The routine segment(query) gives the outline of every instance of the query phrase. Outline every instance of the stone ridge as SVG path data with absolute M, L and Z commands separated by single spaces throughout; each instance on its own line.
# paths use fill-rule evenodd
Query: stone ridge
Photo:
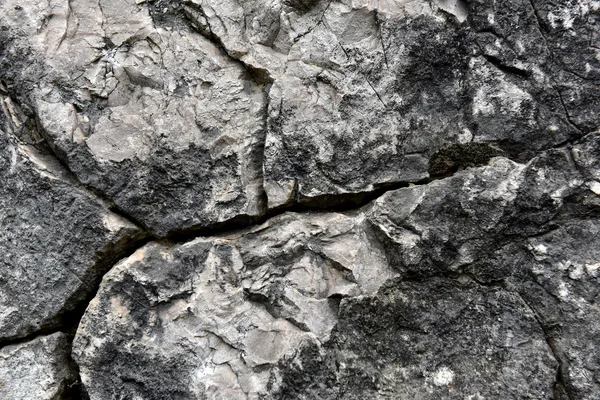
M 450 399 L 597 399 L 600 393 L 598 280 L 600 227 L 599 28 L 600 5 L 593 1 L 506 0 L 501 3 L 458 0 L 145 0 L 124 2 L 115 0 L 5 1 L 0 7 L 0 267 L 0 397 L 12 399 L 391 399 L 395 398 Z

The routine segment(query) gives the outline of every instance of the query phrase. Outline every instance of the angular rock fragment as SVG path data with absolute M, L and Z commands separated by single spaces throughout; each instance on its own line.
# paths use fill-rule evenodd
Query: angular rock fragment
M 98 295 L 89 306 L 74 341 L 74 356 L 81 369 L 82 380 L 92 400 L 113 398 L 115 393 L 133 398 L 137 396 L 147 399 L 174 398 L 214 398 L 243 399 L 271 395 L 278 386 L 278 363 L 292 359 L 301 347 L 326 342 L 336 324 L 340 297 L 374 294 L 383 283 L 395 275 L 387 266 L 382 249 L 370 240 L 371 233 L 362 218 L 351 218 L 338 214 L 286 214 L 246 233 L 216 239 L 200 238 L 182 245 L 148 244 L 120 263 L 105 277 Z
M 463 273 L 496 248 L 506 245 L 503 235 L 523 181 L 524 166 L 500 157 L 492 160 L 489 166 L 464 171 L 448 179 L 438 180 L 426 185 L 402 189 L 387 193 L 375 201 L 371 212 L 370 219 L 384 245 L 388 258 L 397 269 L 408 276 L 422 278 L 443 274 L 454 274 Z M 474 275 L 499 273 L 499 271 L 473 271 Z M 507 275 L 511 272 L 501 271 Z
M 270 206 L 277 206 L 295 201 L 310 203 L 314 198 L 328 194 L 349 194 L 370 191 L 391 183 L 416 182 L 428 177 L 428 157 L 444 143 L 454 143 L 468 128 L 463 116 L 467 103 L 462 82 L 465 78 L 467 60 L 460 50 L 463 45 L 459 26 L 408 16 L 404 19 L 395 14 L 393 24 L 388 24 L 386 15 L 345 3 L 332 2 L 309 32 L 296 38 L 289 49 L 287 71 L 276 79 L 270 91 L 269 128 L 265 151 L 265 186 Z
M 598 176 L 599 133 L 587 136 L 570 150 L 551 150 L 534 159 L 525 166 L 500 158 L 493 159 L 489 166 L 464 171 L 449 178 L 426 185 L 388 193 L 375 201 L 370 217 L 391 263 L 406 278 L 420 282 L 435 276 L 469 277 L 485 285 L 497 285 L 519 294 L 543 328 L 544 336 L 560 365 L 555 390 L 575 398 L 591 399 L 599 392 L 597 339 L 598 335 L 598 276 L 597 272 L 600 206 L 599 195 L 593 191 Z
M 0 349 L 0 398 L 10 400 L 52 400 L 59 399 L 73 381 L 75 377 L 69 357 L 70 347 L 65 334 L 60 332 L 45 336 L 41 336 L 27 342 L 6 346 Z
M 92 3 L 80 0 L 69 2 L 35 2 L 20 6 L 14 0 L 2 3 L 0 24 L 4 26 L 10 39 L 6 50 L 8 63 L 22 53 L 31 66 L 20 70 L 8 66 L 3 74 L 11 90 L 34 109 L 47 140 L 83 184 L 100 192 L 115 203 L 119 209 L 160 236 L 185 229 L 211 226 L 230 220 L 255 217 L 263 214 L 262 169 L 261 157 L 264 144 L 266 107 L 263 89 L 255 83 L 241 64 L 232 60 L 210 41 L 184 25 L 168 30 L 155 26 L 144 4 L 107 0 Z M 33 68 L 36 80 L 30 87 L 19 86 Z
M 100 201 L 88 193 L 74 186 L 56 160 L 10 134 L 0 131 L 0 250 L 0 341 L 26 336 L 43 328 L 47 329 L 58 326 L 68 313 L 81 305 L 81 301 L 94 292 L 97 281 L 109 266 L 116 261 L 125 249 L 136 244 L 142 236 L 140 230 L 133 224 L 112 212 Z

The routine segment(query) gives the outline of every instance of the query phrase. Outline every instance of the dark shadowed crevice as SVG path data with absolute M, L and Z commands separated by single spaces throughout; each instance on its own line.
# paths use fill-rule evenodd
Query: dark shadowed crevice
M 351 193 L 347 193 L 300 198 L 292 204 L 274 208 L 267 211 L 263 216 L 257 217 L 240 216 L 211 226 L 193 228 L 173 232 L 162 239 L 178 243 L 186 242 L 201 236 L 206 237 L 230 233 L 249 228 L 255 225 L 260 225 L 273 218 L 288 212 L 300 213 L 307 212 L 347 212 L 356 211 L 363 207 L 368 205 L 388 192 L 409 187 L 428 184 L 439 178 L 432 178 L 413 183 L 402 182 L 385 184 L 375 190 Z
M 565 115 L 565 118 L 571 127 L 578 131 L 581 136 L 585 135 L 584 131 L 573 121 L 570 114 L 568 110 L 562 94 L 561 93 L 559 89 L 555 88 L 555 92 L 557 93 L 559 99 Z
M 506 64 L 500 59 L 491 55 L 483 54 L 484 58 L 498 69 L 503 72 L 509 74 L 514 75 L 520 78 L 527 79 L 533 74 L 529 71 L 512 66 Z
M 491 159 L 498 156 L 510 157 L 491 143 L 484 143 L 472 142 L 472 143 L 452 145 L 435 153 L 430 159 L 429 178 L 414 182 L 393 182 L 382 184 L 373 190 L 346 193 L 328 194 L 312 197 L 294 196 L 295 200 L 290 204 L 269 209 L 262 216 L 252 217 L 245 215 L 235 217 L 229 220 L 207 226 L 201 226 L 174 231 L 165 237 L 159 238 L 177 243 L 187 242 L 200 236 L 206 237 L 231 233 L 262 224 L 273 218 L 288 212 L 298 213 L 315 211 L 330 212 L 349 212 L 356 211 L 370 204 L 387 193 L 395 190 L 417 186 L 427 185 L 435 181 L 450 178 L 459 172 L 467 168 L 486 166 Z M 558 144 L 554 149 L 569 148 L 585 139 L 585 136 Z M 512 160 L 526 164 L 539 153 L 526 160 Z
M 472 142 L 462 144 L 458 143 L 442 149 L 436 152 L 430 157 L 429 168 L 429 175 L 436 177 L 450 176 L 460 169 L 468 167 L 476 167 L 486 165 L 490 159 L 497 156 L 504 155 L 503 152 L 493 147 L 489 143 L 479 142 Z
M 88 293 L 76 293 L 71 297 L 76 298 L 73 308 L 63 312 L 47 326 L 43 327 L 32 334 L 18 338 L 0 341 L 0 348 L 11 345 L 26 343 L 39 337 L 61 332 L 67 335 L 68 342 L 71 345 L 81 320 L 90 302 L 97 295 L 102 278 L 113 266 L 117 261 L 128 257 L 140 247 L 149 242 L 151 238 L 147 236 L 142 236 L 135 238 L 127 238 L 109 248 L 94 268 L 95 276 L 90 278 L 88 285 L 80 291 Z M 62 400 L 87 400 L 88 398 L 80 378 L 78 366 L 69 354 L 71 366 L 76 379 L 69 383 L 58 399 Z M 67 304 L 72 300 L 66 300 Z
M 89 400 L 88 394 L 81 380 L 80 372 L 79 367 L 72 357 L 71 350 L 69 353 L 69 361 L 71 365 L 71 369 L 73 372 L 76 379 L 69 383 L 61 395 L 58 400 Z M 69 345 L 72 346 L 73 340 L 73 335 L 69 334 Z

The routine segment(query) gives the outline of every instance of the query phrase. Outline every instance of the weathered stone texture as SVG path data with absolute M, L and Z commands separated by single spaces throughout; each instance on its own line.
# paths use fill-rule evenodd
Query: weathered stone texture
M 600 132 L 600 2 L 585 0 L 247 0 L 33 0 L 1 0 L 0 4 L 0 305 L 0 398 L 59 398 L 67 382 L 80 382 L 91 400 L 132 399 L 600 399 Z
M 51 335 L 38 337 L 28 342 L 7 346 L 0 349 L 0 397 L 9 400 L 51 400 L 58 399 L 66 392 L 68 387 L 76 378 L 71 368 L 69 355 L 70 347 L 66 335 L 60 332 Z
M 11 38 L 4 52 L 7 57 L 5 79 L 15 82 L 34 80 L 27 85 L 28 94 L 18 93 L 33 107 L 43 132 L 50 144 L 83 184 L 100 192 L 126 213 L 158 235 L 165 235 L 182 229 L 211 226 L 235 218 L 260 216 L 264 211 L 261 159 L 265 133 L 265 95 L 241 64 L 229 59 L 216 45 L 182 25 L 177 31 L 154 26 L 146 6 L 127 2 L 103 0 L 99 2 L 76 1 L 68 2 L 35 2 L 23 5 L 15 1 L 4 2 L 0 7 L 3 15 L 1 20 Z M 29 66 L 17 69 L 9 63 L 19 53 L 24 53 Z
M 175 395 L 185 398 L 242 398 L 441 398 L 551 398 L 556 391 L 565 389 L 575 397 L 592 399 L 600 389 L 597 382 L 597 283 L 596 220 L 581 220 L 567 203 L 576 193 L 589 194 L 594 167 L 589 161 L 599 149 L 596 134 L 571 150 L 552 150 L 523 165 L 499 156 L 483 167 L 469 169 L 429 184 L 389 192 L 362 210 L 345 214 L 317 213 L 281 215 L 256 228 L 217 238 L 202 238 L 183 244 L 153 243 L 141 249 L 110 272 L 81 323 L 75 343 L 75 355 L 92 398 L 111 398 L 112 391 L 153 398 Z M 168 370 L 170 385 L 157 384 Z
M 354 219 L 338 214 L 286 214 L 240 236 L 227 236 L 216 239 L 197 239 L 182 245 L 149 244 L 118 264 L 104 280 L 97 298 L 90 304 L 75 341 L 75 357 L 82 370 L 82 379 L 93 399 L 111 398 L 117 393 L 146 398 L 253 398 L 273 392 L 277 377 L 277 363 L 291 358 L 302 346 L 328 340 L 336 323 L 340 297 L 374 294 L 384 281 L 396 275 L 387 266 L 383 250 L 369 243 L 370 231 L 363 218 Z M 100 332 L 104 332 L 102 341 L 95 339 Z M 164 382 L 165 372 L 170 377 Z
M 111 264 L 117 261 L 127 247 L 133 246 L 143 236 L 137 227 L 109 210 L 107 206 L 87 192 L 75 186 L 61 166 L 51 157 L 13 135 L 0 130 L 0 250 L 0 342 L 26 336 L 41 329 L 52 329 L 60 325 L 68 313 L 81 306 L 83 301 L 96 290 L 98 280 Z

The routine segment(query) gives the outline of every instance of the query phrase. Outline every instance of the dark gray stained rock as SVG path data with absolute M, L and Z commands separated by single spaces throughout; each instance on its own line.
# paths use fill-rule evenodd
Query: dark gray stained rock
M 420 283 L 438 276 L 453 276 L 460 280 L 468 277 L 484 285 L 517 292 L 531 309 L 543 328 L 546 339 L 560 365 L 555 390 L 575 398 L 594 399 L 600 391 L 597 352 L 591 349 L 598 345 L 598 252 L 599 228 L 597 224 L 600 207 L 597 183 L 600 176 L 597 162 L 600 148 L 599 134 L 591 134 L 570 150 L 551 150 L 523 166 L 501 158 L 493 159 L 489 166 L 461 172 L 452 177 L 426 185 L 387 193 L 375 202 L 371 219 L 393 266 L 408 279 Z
M 70 346 L 65 334 L 59 332 L 46 336 L 41 336 L 26 342 L 3 347 L 0 351 L 0 398 L 8 400 L 52 400 L 59 399 L 66 392 L 68 387 L 76 378 L 69 358 Z
M 139 229 L 128 221 L 110 211 L 107 206 L 88 193 L 74 186 L 60 165 L 51 157 L 13 135 L 0 130 L 0 337 L 0 341 L 26 336 L 43 328 L 47 329 L 59 325 L 68 313 L 81 306 L 81 302 L 94 292 L 98 280 L 110 265 L 123 255 L 124 250 L 135 245 L 142 235 Z M 26 122 L 15 119 L 16 123 L 26 126 Z M 5 105 L 11 105 L 10 99 L 3 99 Z
M 331 339 L 319 353 L 310 348 L 299 355 L 297 362 L 289 364 L 283 376 L 284 387 L 283 398 L 309 399 L 482 399 L 495 398 L 518 399 L 551 399 L 553 395 L 557 363 L 534 314 L 518 295 L 499 288 L 485 288 L 471 281 L 451 282 L 437 277 L 419 282 L 393 282 L 374 297 L 355 299 L 344 299 L 340 308 L 340 319 Z
M 600 392 L 600 355 L 597 351 L 598 339 L 600 332 L 600 310 L 598 306 L 600 267 L 599 261 L 600 237 L 600 225 L 597 220 L 577 220 L 562 224 L 555 230 L 528 240 L 527 247 L 532 257 L 532 271 L 536 281 L 545 293 L 545 300 L 534 299 L 530 300 L 534 308 L 543 319 L 544 324 L 549 327 L 549 334 L 557 355 L 563 360 L 560 371 L 572 398 L 596 398 Z M 532 298 L 538 294 L 531 293 Z

